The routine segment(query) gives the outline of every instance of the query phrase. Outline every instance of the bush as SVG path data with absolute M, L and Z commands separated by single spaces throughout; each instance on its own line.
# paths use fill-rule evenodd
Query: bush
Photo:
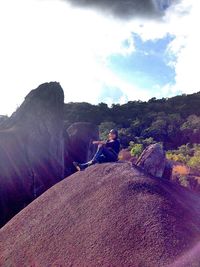
M 187 157 L 182 154 L 172 153 L 174 152 L 168 151 L 166 154 L 167 159 L 170 160 L 183 163 L 186 164 L 187 162 Z
M 134 144 L 133 146 L 132 144 L 131 152 L 131 156 L 137 157 L 138 158 L 141 154 L 143 151 L 143 145 L 141 144 Z
M 190 184 L 187 176 L 183 175 L 182 174 L 179 178 L 179 181 L 180 185 L 184 186 L 184 187 L 188 188 Z
M 196 155 L 192 157 L 191 157 L 188 163 L 188 166 L 195 169 L 195 170 L 200 171 L 200 155 Z
M 191 147 L 188 143 L 187 145 L 182 145 L 182 146 L 178 148 L 178 150 L 169 151 L 166 153 L 167 159 L 186 164 L 187 166 L 192 168 L 198 171 L 200 171 L 200 146 L 199 144 L 195 144 L 192 146 Z

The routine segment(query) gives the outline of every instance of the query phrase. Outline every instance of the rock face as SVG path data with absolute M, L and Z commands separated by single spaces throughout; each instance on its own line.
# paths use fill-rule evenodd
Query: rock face
M 181 187 L 167 180 L 149 177 L 139 170 L 132 168 L 130 163 L 108 163 L 89 167 L 86 171 L 77 173 L 62 181 L 47 191 L 19 213 L 0 230 L 0 266 L 6 267 L 11 266 L 35 266 L 39 267 L 50 266 L 132 266 L 136 267 L 193 266 L 199 266 L 200 258 L 200 197 Z
M 163 175 L 165 169 L 166 163 L 166 159 L 165 154 L 160 144 L 155 144 L 148 146 L 143 152 L 141 156 L 139 158 L 136 163 L 137 166 L 142 168 L 143 169 L 148 173 L 156 177 L 161 178 Z
M 20 107 L 10 118 L 2 119 L 0 125 L 0 226 L 4 225 L 6 222 L 33 200 L 63 178 L 72 174 L 75 170 L 73 165 L 73 161 L 84 162 L 91 158 L 97 148 L 92 143 L 92 141 L 98 139 L 98 128 L 90 123 L 75 123 L 64 131 L 64 122 L 63 118 L 64 102 L 64 94 L 62 89 L 58 83 L 53 82 L 43 84 L 29 93 Z
M 99 140 L 99 134 L 98 127 L 90 123 L 82 122 L 78 123 L 73 124 L 66 130 L 65 135 L 65 174 L 66 176 L 73 173 L 75 170 L 73 166 L 73 161 L 76 161 L 82 163 L 86 162 L 92 159 L 93 156 L 96 151 L 97 147 L 91 143 L 93 142 L 91 141 L 98 140 Z
M 167 159 L 166 160 L 165 166 L 163 174 L 163 178 L 170 180 L 172 179 L 173 164 L 172 161 L 171 161 Z
M 6 222 L 35 198 L 45 191 L 50 187 L 63 178 L 64 172 L 64 150 L 63 127 L 64 94 L 62 88 L 58 83 L 53 82 L 40 85 L 37 89 L 33 90 L 28 94 L 23 103 L 15 113 L 1 124 L 0 137 L 0 226 Z
M 7 116 L 1 115 L 0 116 L 0 126 L 1 128 L 1 124 L 5 123 L 5 121 L 9 118 Z

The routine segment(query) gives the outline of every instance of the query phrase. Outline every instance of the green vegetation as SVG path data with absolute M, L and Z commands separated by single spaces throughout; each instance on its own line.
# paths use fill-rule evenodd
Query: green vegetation
M 198 144 L 190 145 L 192 144 L 186 144 L 188 145 L 184 145 L 180 146 L 177 150 L 168 151 L 167 154 L 167 158 L 171 160 L 186 164 L 187 166 L 192 168 L 197 171 L 200 171 L 200 145 Z
M 69 125 L 75 122 L 84 121 L 93 123 L 99 125 L 101 138 L 105 139 L 110 128 L 117 128 L 119 131 L 119 136 L 121 140 L 122 147 L 127 148 L 131 141 L 135 144 L 142 144 L 144 149 L 148 143 L 159 142 L 163 144 L 164 149 L 169 150 L 179 150 L 178 148 L 189 143 L 191 145 L 200 143 L 200 92 L 195 94 L 178 96 L 167 99 L 158 99 L 153 98 L 147 102 L 137 101 L 131 101 L 123 105 L 115 104 L 110 107 L 103 103 L 96 105 L 85 103 L 71 103 L 65 104 L 65 124 Z M 180 151 L 180 153 L 169 153 L 167 156 L 192 165 L 197 164 L 199 155 L 193 154 L 194 159 L 190 161 L 191 156 L 188 157 L 184 154 L 187 152 Z
M 196 145 L 194 149 L 194 153 L 192 157 L 190 158 L 188 162 L 188 166 L 193 168 L 197 170 L 198 171 L 200 171 L 200 145 Z
M 135 137 L 135 142 L 131 141 L 130 140 L 129 146 L 128 148 L 131 154 L 131 156 L 137 157 L 138 158 L 142 153 L 144 149 L 148 146 L 152 144 L 155 144 L 156 142 L 152 137 L 144 139 L 137 137 Z
M 143 150 L 143 145 L 141 144 L 133 144 L 130 153 L 131 151 L 131 156 L 137 157 L 138 158 L 141 154 Z

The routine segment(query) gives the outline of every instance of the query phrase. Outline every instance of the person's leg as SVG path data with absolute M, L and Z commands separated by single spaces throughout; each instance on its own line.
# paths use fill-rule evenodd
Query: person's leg
M 114 152 L 110 151 L 111 150 L 106 147 L 104 147 L 102 151 L 103 156 L 105 157 L 105 161 L 108 162 L 116 162 L 118 158 L 117 155 L 114 154 Z
M 86 163 L 81 164 L 77 162 L 73 162 L 73 163 L 77 170 L 83 170 L 92 165 L 98 162 L 99 162 L 100 158 L 101 158 L 103 149 L 103 145 L 99 145 L 97 151 L 94 156 L 92 160 Z
M 98 157 L 98 162 L 99 164 L 107 162 L 107 161 L 106 157 L 102 154 L 102 155 Z
M 115 152 L 113 152 L 105 146 L 104 145 L 100 145 L 99 144 L 98 149 L 92 160 L 90 162 L 91 165 L 97 163 L 109 162 L 113 162 L 117 161 L 118 156 L 113 153 Z
M 97 151 L 93 157 L 91 161 L 93 164 L 98 162 L 103 153 L 104 147 L 103 145 L 98 145 L 98 147 Z

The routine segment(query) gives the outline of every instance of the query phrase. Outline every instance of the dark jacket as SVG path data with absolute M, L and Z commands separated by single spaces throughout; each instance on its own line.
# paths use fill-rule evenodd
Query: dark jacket
M 118 139 L 116 139 L 112 141 L 108 140 L 107 139 L 106 146 L 108 148 L 118 156 L 120 149 L 120 143 Z

